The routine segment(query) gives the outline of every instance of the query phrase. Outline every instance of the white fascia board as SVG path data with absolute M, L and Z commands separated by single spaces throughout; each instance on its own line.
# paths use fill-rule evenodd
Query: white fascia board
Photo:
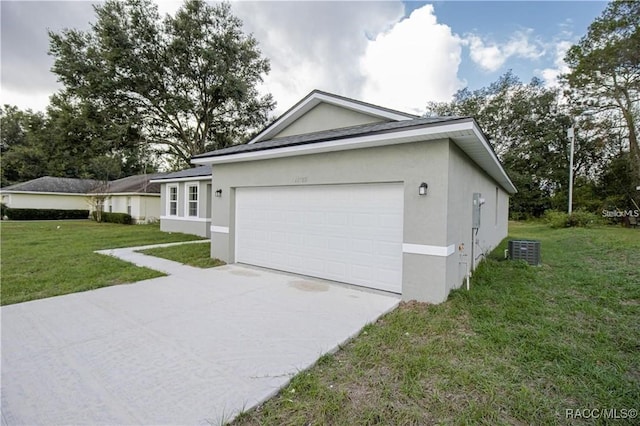
M 494 164 L 500 171 L 503 176 L 502 176 L 505 181 L 499 182 L 507 189 L 509 193 L 513 194 L 517 193 L 517 190 L 512 182 L 506 173 L 495 153 L 491 147 L 488 141 L 485 137 L 482 131 L 474 124 L 473 129 L 477 139 L 481 142 L 484 149 L 488 153 L 492 160 Z M 496 178 L 496 180 L 500 180 Z
M 193 164 L 224 164 L 295 156 L 391 145 L 448 138 L 458 145 L 464 152 L 468 152 L 468 146 L 456 139 L 456 135 L 474 136 L 474 143 L 481 143 L 484 161 L 476 156 L 469 155 L 487 174 L 495 179 L 509 194 L 517 191 L 474 120 L 426 127 L 341 139 L 332 141 L 312 143 L 250 152 L 211 157 L 192 159 Z
M 315 96 L 321 101 L 342 107 L 369 115 L 379 116 L 380 117 L 398 121 L 411 120 L 412 118 L 405 115 L 396 113 L 386 109 L 368 105 L 364 105 L 360 103 L 344 99 L 332 97 L 318 92 Z
M 116 196 L 149 196 L 160 197 L 160 193 L 148 193 L 128 192 L 124 192 L 120 193 L 95 193 L 87 194 L 91 196 L 95 195 Z
M 345 99 L 335 97 L 322 93 L 313 93 L 312 95 L 282 116 L 263 131 L 247 143 L 252 144 L 276 134 L 288 126 L 314 107 L 323 102 L 366 114 L 397 121 L 409 120 L 413 118 L 384 109 L 366 105 Z
M 398 144 L 432 139 L 447 138 L 447 133 L 465 131 L 470 132 L 474 124 L 470 122 L 463 122 L 431 127 L 407 130 L 348 138 L 331 141 L 313 143 L 242 153 L 219 156 L 192 159 L 193 164 L 220 164 L 276 158 L 355 149 Z
M 212 179 L 212 175 L 209 175 L 205 176 L 200 176 L 188 177 L 169 179 L 155 179 L 148 181 L 151 183 L 162 183 L 160 184 L 167 183 L 181 182 L 188 181 L 203 181 L 210 180 Z

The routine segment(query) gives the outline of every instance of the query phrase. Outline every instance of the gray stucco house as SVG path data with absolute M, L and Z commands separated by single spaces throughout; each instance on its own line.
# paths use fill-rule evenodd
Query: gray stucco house
M 313 91 L 247 143 L 195 156 L 191 163 L 214 167 L 211 236 L 211 255 L 228 263 L 238 262 L 302 274 L 401 294 L 403 298 L 436 303 L 444 301 L 451 289 L 461 286 L 471 267 L 507 235 L 509 195 L 517 192 L 475 119 L 467 117 L 423 118 L 320 91 Z
M 179 232 L 197 235 L 208 238 L 210 234 L 211 220 L 211 207 L 212 167 L 208 165 L 188 169 L 163 175 L 150 182 L 160 185 L 160 222 L 161 230 L 168 232 Z

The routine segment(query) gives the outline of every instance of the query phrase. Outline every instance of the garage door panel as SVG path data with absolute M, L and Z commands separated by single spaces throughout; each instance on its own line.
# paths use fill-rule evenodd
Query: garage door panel
M 364 184 L 360 185 L 339 185 L 251 188 L 237 188 L 236 193 L 236 261 L 251 264 L 397 292 L 401 292 L 402 269 L 402 241 L 403 189 L 402 184 Z

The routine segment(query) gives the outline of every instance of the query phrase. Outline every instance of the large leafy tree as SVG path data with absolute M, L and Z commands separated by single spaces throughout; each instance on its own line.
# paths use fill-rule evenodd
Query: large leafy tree
M 47 155 L 43 145 L 44 136 L 46 125 L 46 119 L 43 113 L 34 113 L 30 110 L 22 111 L 14 106 L 6 105 L 0 109 L 0 141 L 2 174 L 1 175 L 1 186 L 5 186 L 36 178 L 46 174 Z
M 560 92 L 556 89 L 545 88 L 540 80 L 534 79 L 526 85 L 509 71 L 487 87 L 472 91 L 465 89 L 459 91 L 450 103 L 430 103 L 427 108 L 433 115 L 473 116 L 479 123 L 519 191 L 511 199 L 511 212 L 514 217 L 540 216 L 545 210 L 555 206 L 566 208 L 569 173 L 569 142 L 565 131 L 571 124 L 571 111 L 559 101 Z M 602 153 L 602 140 L 598 137 L 587 137 L 586 130 L 578 134 L 575 167 L 577 174 L 581 176 L 591 176 L 597 174 L 597 165 Z M 557 202 L 552 204 L 554 197 Z
M 15 107 L 6 105 L 0 111 L 2 162 L 2 186 L 25 181 L 47 175 L 60 177 L 112 179 L 145 171 L 154 171 L 157 165 L 153 158 L 146 152 L 136 128 L 117 122 L 86 105 L 78 105 L 70 102 L 62 96 L 57 95 L 52 97 L 51 102 L 45 113 L 26 111 L 22 111 Z
M 50 52 L 55 58 L 53 70 L 65 86 L 67 95 L 121 122 L 136 123 L 142 136 L 179 164 L 188 164 L 190 156 L 240 142 L 246 134 L 263 125 L 274 103 L 270 95 L 261 96 L 256 88 L 269 69 L 269 62 L 262 57 L 254 36 L 243 34 L 241 21 L 232 14 L 229 4 L 208 5 L 203 0 L 187 0 L 174 16 L 160 17 L 156 5 L 149 0 L 108 0 L 95 8 L 97 19 L 89 31 L 66 30 L 61 33 L 50 33 Z
M 569 93 L 574 101 L 580 100 L 583 107 L 598 115 L 604 115 L 608 118 L 617 119 L 628 141 L 630 166 L 635 185 L 640 185 L 640 149 L 638 139 L 638 125 L 640 118 L 640 2 L 619 0 L 609 3 L 604 11 L 590 26 L 586 35 L 568 51 L 565 60 L 571 71 L 564 77 L 570 88 Z

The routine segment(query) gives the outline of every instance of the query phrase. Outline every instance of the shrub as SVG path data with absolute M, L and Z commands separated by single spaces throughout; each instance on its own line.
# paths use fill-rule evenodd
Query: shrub
M 101 212 L 101 222 L 115 223 L 120 224 L 125 224 L 129 225 L 133 223 L 133 219 L 131 215 L 124 213 L 119 213 Z M 92 216 L 93 220 L 97 220 L 97 212 L 93 211 Z
M 5 213 L 8 218 L 12 220 L 53 220 L 76 219 L 87 219 L 89 216 L 89 210 L 72 210 L 50 209 L 30 209 L 10 208 L 6 208 Z
M 545 212 L 544 218 L 551 228 L 583 227 L 588 227 L 604 223 L 601 217 L 588 211 L 579 208 L 570 215 L 568 213 L 551 210 Z

